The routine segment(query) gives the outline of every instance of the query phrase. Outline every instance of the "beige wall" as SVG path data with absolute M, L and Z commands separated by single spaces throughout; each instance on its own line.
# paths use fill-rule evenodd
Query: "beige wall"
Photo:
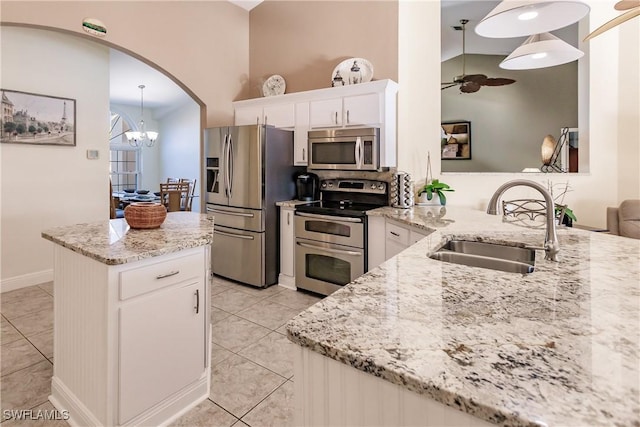
M 63 29 L 90 39 L 110 43 L 134 54 L 140 59 L 166 71 L 200 99 L 207 107 L 206 126 L 226 125 L 233 121 L 232 100 L 247 98 L 249 61 L 249 15 L 247 11 L 226 1 L 50 1 L 3 1 L 1 19 L 3 23 L 27 24 Z M 82 29 L 82 20 L 87 17 L 96 18 L 103 22 L 107 28 L 107 36 L 99 39 L 88 35 Z
M 285 78 L 287 93 L 330 87 L 333 69 L 342 61 L 354 57 L 370 60 L 374 68 L 373 79 L 398 79 L 398 2 L 394 1 L 265 1 L 250 12 L 250 88 L 248 98 L 262 97 L 262 84 L 270 75 L 279 74 Z

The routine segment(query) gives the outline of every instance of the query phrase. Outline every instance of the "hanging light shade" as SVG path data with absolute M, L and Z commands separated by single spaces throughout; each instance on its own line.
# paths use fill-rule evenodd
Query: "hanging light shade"
M 518 70 L 544 68 L 564 64 L 578 59 L 585 54 L 569 44 L 549 33 L 531 35 L 527 40 L 499 64 L 500 68 L 512 70 Z
M 141 92 L 141 107 L 140 120 L 138 124 L 139 131 L 132 131 L 124 132 L 130 144 L 135 147 L 140 147 L 144 144 L 148 147 L 152 147 L 155 143 L 158 137 L 158 132 L 152 131 L 146 131 L 144 119 L 144 115 L 143 92 L 145 85 L 139 85 Z
M 481 36 L 493 38 L 508 38 L 524 36 L 552 31 L 572 24 L 580 20 L 589 13 L 590 8 L 584 1 L 578 0 L 504 0 L 479 22 L 475 28 L 476 33 Z

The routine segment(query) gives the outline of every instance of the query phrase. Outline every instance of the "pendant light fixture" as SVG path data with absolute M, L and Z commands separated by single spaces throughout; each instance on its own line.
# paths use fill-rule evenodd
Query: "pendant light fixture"
M 584 53 L 569 44 L 549 33 L 542 33 L 531 36 L 499 64 L 500 68 L 512 70 L 516 70 L 535 69 L 559 65 L 574 61 L 582 57 Z
M 476 25 L 475 30 L 478 35 L 491 38 L 510 38 L 544 33 L 568 26 L 580 20 L 589 13 L 590 8 L 583 0 L 504 0 Z
M 139 85 L 141 92 L 141 107 L 140 120 L 138 124 L 138 131 L 132 131 L 124 132 L 130 144 L 135 147 L 140 147 L 144 144 L 148 147 L 154 146 L 156 141 L 158 137 L 158 132 L 152 131 L 146 131 L 144 119 L 144 115 L 143 92 L 145 85 Z

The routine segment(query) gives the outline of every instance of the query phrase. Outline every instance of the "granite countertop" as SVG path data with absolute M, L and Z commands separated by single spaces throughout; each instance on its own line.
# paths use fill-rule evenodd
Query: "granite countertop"
M 283 201 L 275 202 L 276 206 L 283 207 L 294 207 L 298 205 L 310 203 L 313 201 L 290 200 L 287 201 Z
M 567 228 L 559 228 L 560 262 L 544 261 L 544 251 L 536 250 L 535 271 L 529 276 L 452 264 L 429 259 L 427 255 L 450 238 L 542 246 L 545 229 L 535 230 L 504 223 L 501 216 L 490 216 L 479 210 L 447 208 L 445 217 L 434 207 L 416 207 L 408 210 L 382 208 L 369 212 L 433 232 L 422 240 L 297 316 L 287 326 L 289 339 L 299 345 L 493 423 L 511 426 L 640 426 L 640 241 L 611 235 Z
M 42 237 L 64 247 L 108 265 L 114 265 L 127 263 L 179 251 L 185 249 L 211 244 L 213 237 L 213 216 L 192 212 L 170 212 L 161 227 L 154 229 L 131 229 L 125 219 L 116 219 L 84 224 L 79 224 L 48 229 L 42 232 Z

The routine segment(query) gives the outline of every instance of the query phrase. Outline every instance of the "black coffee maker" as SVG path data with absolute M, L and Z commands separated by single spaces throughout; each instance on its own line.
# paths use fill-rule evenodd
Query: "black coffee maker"
M 301 201 L 310 201 L 319 200 L 319 177 L 315 174 L 306 172 L 301 174 L 296 177 L 296 181 L 297 199 Z

